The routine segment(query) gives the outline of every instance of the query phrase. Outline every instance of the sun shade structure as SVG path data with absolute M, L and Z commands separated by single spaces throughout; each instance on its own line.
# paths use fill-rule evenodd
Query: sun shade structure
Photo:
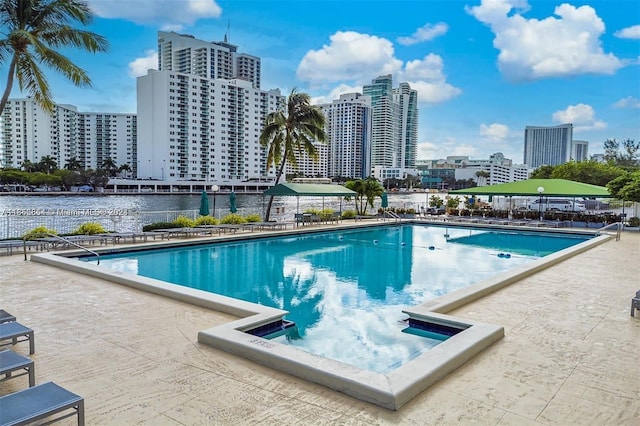
M 353 197 L 358 194 L 354 191 L 350 190 L 341 185 L 323 184 L 303 184 L 285 183 L 283 184 L 279 184 L 263 192 L 263 195 L 276 196 L 330 196 Z
M 286 183 L 282 184 L 279 184 L 263 192 L 263 195 L 274 196 L 293 196 L 297 197 L 297 206 L 296 211 L 299 212 L 299 196 L 311 196 L 322 197 L 323 211 L 324 209 L 324 197 L 355 197 L 357 193 L 341 185 L 325 184 L 303 184 Z M 340 210 L 342 210 L 342 198 L 341 198 L 340 205 Z
M 611 198 L 612 196 L 607 188 L 589 184 L 562 179 L 531 179 L 527 180 L 494 185 L 449 191 L 449 194 L 484 195 L 499 196 L 540 196 L 539 188 L 544 188 L 544 197 L 586 197 Z

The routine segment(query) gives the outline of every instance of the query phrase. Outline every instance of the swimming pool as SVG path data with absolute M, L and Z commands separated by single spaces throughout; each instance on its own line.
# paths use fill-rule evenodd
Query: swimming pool
M 482 257 L 479 263 L 501 262 L 515 267 L 445 294 L 436 290 L 436 297 L 420 304 L 403 308 L 409 323 L 455 331 L 454 335 L 394 369 L 380 373 L 310 353 L 293 346 L 250 334 L 254 330 L 282 322 L 287 311 L 129 273 L 114 270 L 79 260 L 86 252 L 39 253 L 31 255 L 31 260 L 102 279 L 172 299 L 233 315 L 235 319 L 220 323 L 198 333 L 198 342 L 251 360 L 391 410 L 397 410 L 417 395 L 474 357 L 504 336 L 504 327 L 469 318 L 450 315 L 451 311 L 575 255 L 610 240 L 611 236 L 588 234 L 592 238 L 546 256 L 536 238 L 540 233 L 513 229 L 493 240 L 487 256 Z M 367 232 L 383 228 L 394 229 L 396 238 L 390 241 L 361 239 L 350 258 L 345 257 L 343 262 L 359 277 L 362 268 L 352 267 L 364 258 L 359 250 L 364 244 L 377 246 L 386 251 L 385 258 L 397 259 L 400 254 L 412 253 L 410 259 L 399 263 L 417 271 L 427 257 L 476 245 L 483 232 L 498 232 L 487 228 L 479 232 L 459 224 L 437 227 L 440 244 L 427 245 L 430 241 L 414 236 L 409 240 L 400 233 L 396 222 L 361 223 L 357 228 Z M 96 249 L 102 255 L 138 251 L 154 252 L 158 249 L 179 250 L 182 246 L 197 247 L 209 246 L 209 241 L 184 240 L 148 243 L 135 247 L 108 248 Z M 331 234 L 316 228 L 281 231 L 276 234 L 290 238 L 318 236 L 324 238 L 331 236 L 336 240 L 332 244 L 346 244 L 345 239 L 351 238 L 354 224 L 333 225 Z M 247 240 L 272 241 L 263 234 L 217 237 L 218 246 L 231 245 Z M 256 265 L 255 257 L 267 255 L 259 251 L 243 260 L 246 270 Z M 377 274 L 388 277 L 415 276 L 421 275 L 395 271 L 396 263 L 390 262 L 392 275 Z M 468 272 L 457 266 L 455 274 L 444 275 L 445 283 L 452 276 L 469 276 Z M 514 266 L 521 256 L 532 258 L 529 264 Z M 180 268 L 181 262 L 165 264 L 155 266 L 172 269 Z M 396 294 L 386 287 L 394 287 L 395 279 L 384 285 L 385 293 Z M 456 264 L 456 258 L 442 256 L 442 262 Z M 358 324 L 359 318 L 353 317 L 343 323 Z M 413 249 L 407 250 L 408 246 L 423 254 L 413 259 Z M 365 271 L 364 278 L 373 277 L 375 273 Z M 523 240 L 518 238 L 518 234 L 531 236 Z M 576 232 L 563 235 L 573 239 Z M 321 261 L 327 254 L 320 254 L 316 255 Z M 529 242 L 515 244 L 516 240 Z M 374 269 L 380 270 L 380 265 L 374 265 Z
M 525 265 L 541 257 L 586 240 L 586 236 L 435 227 L 420 225 L 403 225 L 314 234 L 157 250 L 149 250 L 101 256 L 100 265 L 121 273 L 133 274 L 202 290 L 288 311 L 286 319 L 296 324 L 271 340 L 376 373 L 386 373 L 402 365 L 446 340 L 449 336 L 418 333 L 407 325 L 403 309 L 426 302 L 505 271 Z

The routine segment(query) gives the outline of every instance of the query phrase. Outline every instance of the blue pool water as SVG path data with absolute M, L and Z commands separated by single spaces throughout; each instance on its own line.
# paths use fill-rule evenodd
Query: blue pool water
M 225 243 L 216 243 L 179 248 L 148 250 L 101 256 L 100 265 L 119 271 L 144 276 L 290 311 L 286 318 L 296 323 L 296 328 L 274 340 L 323 356 L 380 373 L 394 369 L 441 342 L 444 338 L 406 332 L 406 317 L 402 310 L 472 284 L 586 240 L 587 236 L 481 230 L 415 225 L 401 225 Z

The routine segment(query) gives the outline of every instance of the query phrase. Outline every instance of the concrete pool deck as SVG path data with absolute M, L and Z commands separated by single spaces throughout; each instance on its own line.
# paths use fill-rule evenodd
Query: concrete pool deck
M 19 254 L 0 258 L 0 308 L 15 314 L 21 323 L 35 329 L 36 383 L 52 380 L 85 398 L 87 424 L 390 424 L 593 424 L 638 425 L 640 421 L 640 316 L 629 317 L 630 299 L 640 287 L 640 233 L 624 232 L 621 241 L 609 241 L 488 296 L 450 312 L 454 316 L 505 326 L 505 337 L 394 412 L 198 343 L 198 331 L 231 321 L 235 317 L 34 262 L 25 262 Z M 27 387 L 26 378 L 16 378 L 0 384 L 1 395 Z M 21 343 L 11 348 L 25 356 L 28 352 L 27 344 Z

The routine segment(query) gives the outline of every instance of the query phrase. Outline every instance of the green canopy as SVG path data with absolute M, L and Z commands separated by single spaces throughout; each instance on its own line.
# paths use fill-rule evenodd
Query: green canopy
M 303 184 L 286 183 L 282 184 L 279 184 L 263 192 L 264 195 L 275 196 L 347 196 L 352 197 L 357 195 L 357 193 L 340 185 L 326 184 Z
M 612 197 L 607 188 L 563 179 L 529 179 L 527 180 L 494 185 L 478 187 L 449 191 L 449 194 L 484 195 L 503 196 L 538 196 L 542 195 L 546 197 L 587 197 L 608 198 Z M 544 191 L 538 191 L 541 187 Z
M 386 192 L 383 192 L 383 193 L 381 197 L 381 207 L 384 208 L 388 208 L 388 196 Z

